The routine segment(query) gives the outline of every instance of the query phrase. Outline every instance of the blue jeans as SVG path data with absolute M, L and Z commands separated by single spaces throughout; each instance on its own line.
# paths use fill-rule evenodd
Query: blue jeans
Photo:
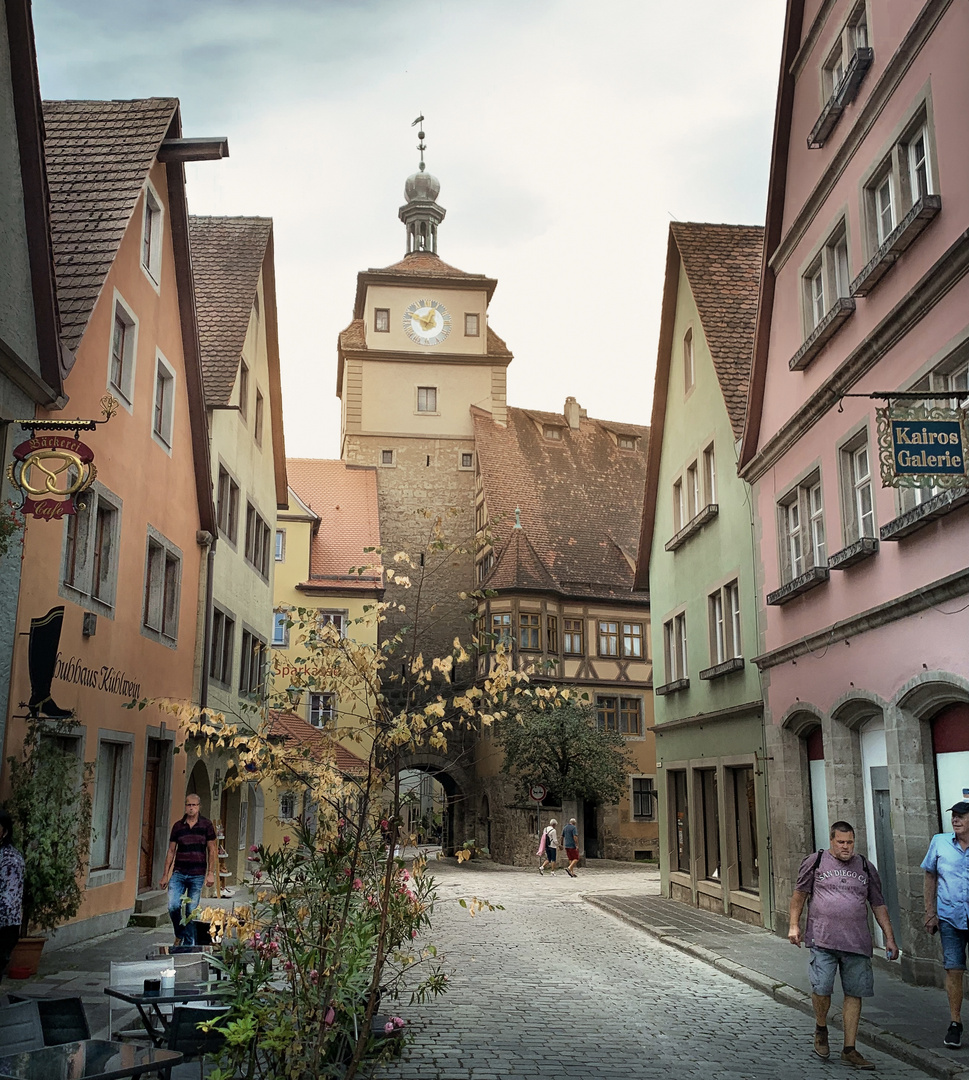
M 173 924 L 175 937 L 184 945 L 195 945 L 195 922 L 187 921 L 199 906 L 205 875 L 190 875 L 173 870 L 168 887 L 168 904 L 169 914 Z M 183 908 L 183 899 L 187 894 L 187 899 Z

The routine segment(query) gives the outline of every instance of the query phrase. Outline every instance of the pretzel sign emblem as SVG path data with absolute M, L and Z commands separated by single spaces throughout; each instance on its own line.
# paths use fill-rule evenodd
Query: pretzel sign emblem
M 24 495 L 23 511 L 45 520 L 55 520 L 77 512 L 77 497 L 92 486 L 97 474 L 93 451 L 77 439 L 59 435 L 44 435 L 31 438 L 14 449 L 15 463 L 8 468 L 8 478 Z

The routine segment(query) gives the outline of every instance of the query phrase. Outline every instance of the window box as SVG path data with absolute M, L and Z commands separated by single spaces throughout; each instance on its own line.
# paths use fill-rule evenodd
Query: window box
M 721 663 L 706 669 L 699 671 L 699 678 L 702 680 L 712 680 L 744 669 L 745 663 L 743 657 L 735 657 Z
M 941 210 L 941 196 L 927 193 L 914 204 L 899 224 L 890 234 L 852 284 L 851 296 L 867 296 L 875 286 L 891 269 L 899 258 L 912 244 Z
M 951 489 L 942 492 L 889 522 L 880 529 L 881 541 L 898 541 L 908 536 L 933 521 L 969 503 L 969 489 Z
M 839 297 L 817 325 L 788 363 L 791 371 L 803 370 L 811 363 L 841 326 L 856 311 L 856 301 L 850 297 Z
M 879 545 L 879 540 L 869 537 L 863 537 L 828 558 L 828 569 L 846 569 L 868 558 L 877 552 Z
M 807 140 L 808 149 L 821 148 L 837 124 L 846 106 L 853 101 L 864 78 L 873 63 L 873 48 L 863 47 L 855 50 L 839 83 L 829 98 Z
M 674 551 L 699 530 L 706 523 L 718 515 L 719 509 L 718 504 L 712 503 L 706 506 L 700 512 L 666 543 L 665 551 Z
M 829 571 L 827 565 L 823 566 L 814 566 L 810 570 L 787 583 L 777 590 L 767 595 L 766 601 L 769 606 L 781 606 L 800 595 L 811 590 L 829 579 Z
M 654 688 L 654 694 L 661 696 L 665 696 L 683 690 L 688 689 L 690 685 L 690 678 L 684 677 Z

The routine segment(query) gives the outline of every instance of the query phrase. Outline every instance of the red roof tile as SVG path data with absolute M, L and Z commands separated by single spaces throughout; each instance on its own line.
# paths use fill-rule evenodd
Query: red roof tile
M 407 254 L 401 261 L 384 268 L 371 269 L 370 273 L 399 275 L 404 274 L 412 274 L 416 276 L 429 277 L 473 279 L 484 280 L 486 275 L 467 273 L 447 264 L 435 254 L 424 251 Z
M 269 738 L 280 738 L 293 747 L 303 746 L 313 758 L 319 761 L 331 760 L 340 772 L 349 775 L 367 774 L 368 763 L 344 747 L 340 743 L 292 712 L 272 709 L 270 713 L 270 721 L 268 732 Z
M 206 405 L 223 406 L 228 403 L 235 381 L 260 274 L 272 233 L 272 219 L 257 217 L 193 217 L 189 219 L 190 238 Z
M 674 222 L 670 227 L 696 304 L 735 436 L 739 438 L 743 431 L 759 290 L 764 231 L 764 227 Z
M 380 537 L 377 498 L 376 469 L 352 466 L 341 461 L 291 458 L 286 460 L 289 485 L 302 501 L 319 516 L 320 520 L 312 539 L 309 578 L 302 584 L 309 588 L 326 588 L 334 591 L 353 592 L 383 587 L 381 570 L 371 571 L 361 576 L 348 573 L 352 567 L 380 565 L 379 554 L 365 552 L 364 548 L 380 546 Z
M 498 556 L 493 573 L 504 587 L 540 587 L 543 577 L 565 595 L 612 597 L 630 594 L 643 497 L 649 428 L 622 424 L 623 433 L 637 437 L 636 450 L 621 450 L 605 422 L 583 417 L 577 430 L 570 429 L 564 415 L 509 407 L 507 427 L 496 423 L 486 411 L 472 407 L 476 448 L 491 530 Z M 553 441 L 542 434 L 546 425 L 558 427 L 561 438 Z M 524 536 L 513 528 L 518 507 Z
M 174 97 L 126 101 L 52 101 L 44 103 L 45 149 L 51 198 L 51 228 L 63 340 L 71 351 L 77 348 L 156 155 L 177 114 L 178 102 Z

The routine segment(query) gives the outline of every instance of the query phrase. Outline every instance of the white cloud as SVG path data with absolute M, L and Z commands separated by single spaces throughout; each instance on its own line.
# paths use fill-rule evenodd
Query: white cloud
M 339 407 L 334 395 L 336 335 L 351 319 L 356 272 L 396 261 L 404 251 L 404 229 L 397 219 L 405 177 L 417 167 L 416 130 L 407 125 L 422 109 L 426 116 L 428 166 L 442 182 L 440 202 L 449 211 L 440 233 L 441 257 L 462 269 L 499 278 L 490 321 L 517 356 L 509 371 L 510 403 L 557 410 L 571 393 L 595 416 L 648 423 L 669 215 L 685 220 L 762 222 L 783 10 L 776 0 L 697 0 L 675 6 L 659 0 L 604 0 L 594 7 L 576 0 L 419 0 L 170 0 L 164 5 L 116 0 L 34 0 L 42 88 L 46 97 L 180 96 L 186 134 L 229 136 L 231 159 L 190 168 L 189 195 L 194 213 L 263 214 L 274 217 L 287 448 L 292 455 L 338 456 Z M 576 306 L 593 304 L 601 314 L 595 333 L 577 325 Z

